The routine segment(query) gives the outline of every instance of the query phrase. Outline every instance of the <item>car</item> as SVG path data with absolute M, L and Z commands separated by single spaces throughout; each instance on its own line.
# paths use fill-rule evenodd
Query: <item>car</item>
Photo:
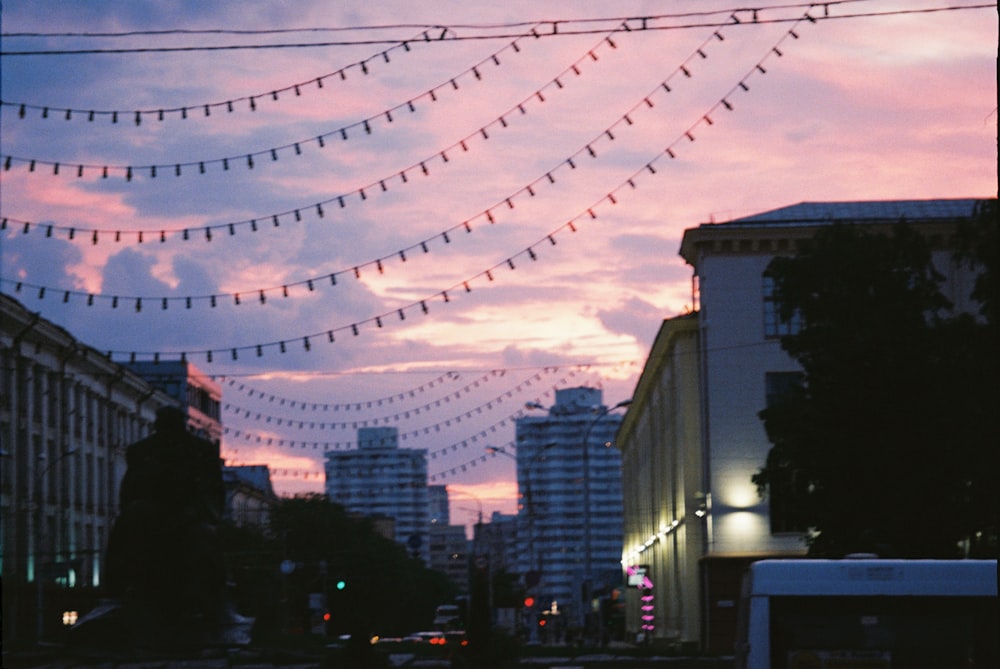
M 460 626 L 461 620 L 461 613 L 458 605 L 448 604 L 443 604 L 436 608 L 434 618 L 432 624 L 435 629 L 442 630 L 450 630 Z
M 447 645 L 468 646 L 468 639 L 464 631 L 452 631 L 445 633 L 444 638 Z

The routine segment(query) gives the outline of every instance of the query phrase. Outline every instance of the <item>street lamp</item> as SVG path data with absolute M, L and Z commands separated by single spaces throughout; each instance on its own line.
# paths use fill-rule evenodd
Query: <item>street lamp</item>
M 534 538 L 534 510 L 531 489 L 533 468 L 544 455 L 547 450 L 558 445 L 556 442 L 549 442 L 542 446 L 523 467 L 525 478 L 524 502 L 529 524 L 529 542 L 532 547 L 532 568 L 537 570 L 538 566 L 535 559 Z M 485 450 L 492 455 L 502 455 L 513 460 L 518 463 L 518 458 L 501 447 L 486 447 Z
M 585 623 L 587 618 L 586 613 L 590 604 L 590 594 L 592 573 L 592 554 L 593 550 L 592 533 L 591 486 L 590 447 L 590 438 L 593 430 L 598 423 L 608 415 L 618 409 L 627 407 L 632 404 L 632 399 L 625 399 L 610 407 L 602 406 L 591 408 L 594 416 L 586 425 L 580 445 L 582 452 L 583 486 L 584 560 L 582 602 L 579 613 L 581 623 Z M 524 407 L 528 409 L 547 409 L 537 402 L 527 402 Z M 543 453 L 544 449 L 556 444 L 549 444 L 536 454 L 536 458 Z M 550 408 L 550 413 L 555 412 Z
M 483 508 L 481 499 L 473 494 L 463 490 L 459 490 L 452 487 L 446 486 L 445 490 L 449 497 L 449 499 L 451 494 L 455 494 L 469 498 L 476 502 L 478 507 L 478 520 L 477 525 L 482 525 L 483 521 Z
M 525 483 L 524 492 L 524 507 L 527 517 L 527 542 L 529 546 L 529 568 L 525 574 L 525 585 L 529 590 L 536 588 L 541 580 L 541 562 L 535 536 L 536 525 L 535 520 L 535 510 L 531 487 L 534 466 L 538 463 L 547 450 L 558 444 L 554 442 L 544 444 L 522 467 L 522 462 L 516 457 L 501 447 L 486 447 L 485 450 L 492 455 L 502 455 L 515 461 L 519 471 L 523 471 Z M 528 615 L 525 625 L 529 635 L 529 641 L 533 642 L 537 641 L 537 629 Z M 525 607 L 532 610 L 535 598 L 531 598 L 532 603 Z M 535 582 L 530 584 L 532 572 L 535 576 Z M 531 403 L 527 403 L 525 408 L 532 408 Z
M 528 520 L 528 542 L 530 546 L 532 559 L 530 561 L 530 565 L 531 569 L 536 569 L 537 567 L 534 557 L 534 527 L 530 480 L 530 473 L 531 463 L 524 465 L 525 478 L 524 507 Z M 514 461 L 519 470 L 520 468 L 518 458 L 507 451 L 502 447 L 495 447 L 489 446 L 484 448 L 490 455 L 502 455 Z M 537 455 L 532 459 L 532 463 L 537 459 Z
M 34 551 L 34 575 L 36 587 L 36 644 L 41 645 L 43 634 L 43 592 L 40 548 L 41 544 L 43 515 L 42 510 L 43 495 L 42 486 L 42 481 L 45 475 L 56 465 L 67 457 L 76 453 L 78 449 L 72 448 L 62 453 L 35 475 L 35 506 Z M 42 452 L 37 456 L 40 462 L 47 459 L 46 453 Z
M 630 398 L 619 402 L 611 407 L 601 407 L 594 418 L 588 425 L 585 431 L 582 443 L 584 478 L 583 485 L 584 489 L 585 547 L 584 580 L 584 601 L 580 611 L 585 611 L 590 606 L 592 577 L 592 518 L 590 472 L 590 460 L 589 456 L 590 450 L 589 438 L 595 425 L 612 412 L 620 408 L 625 408 L 633 402 Z M 584 613 L 584 623 L 586 620 L 586 613 Z

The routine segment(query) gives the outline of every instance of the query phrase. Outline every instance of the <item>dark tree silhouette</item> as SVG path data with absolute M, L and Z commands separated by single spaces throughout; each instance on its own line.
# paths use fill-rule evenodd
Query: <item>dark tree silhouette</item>
M 331 619 L 326 629 L 331 635 L 350 634 L 351 663 L 366 667 L 373 646 L 368 642 L 372 635 L 395 636 L 429 628 L 436 605 L 454 600 L 457 593 L 444 575 L 426 568 L 421 560 L 410 557 L 403 546 L 378 534 L 369 519 L 350 514 L 341 506 L 330 501 L 323 495 L 307 495 L 282 500 L 272 515 L 271 532 L 280 543 L 283 559 L 294 561 L 298 567 L 285 579 L 288 625 L 292 629 L 306 626 L 306 594 L 325 592 Z M 338 589 L 337 583 L 343 581 L 344 589 Z
M 857 551 L 904 557 L 955 557 L 963 554 L 996 556 L 1000 435 L 997 418 L 1000 403 L 995 312 L 997 201 L 990 201 L 981 206 L 973 222 L 958 227 L 952 269 L 973 268 L 979 275 L 973 295 L 982 307 L 979 314 L 957 313 L 941 291 L 944 279 L 932 262 L 930 241 L 903 221 L 886 235 L 853 225 L 835 225 L 823 229 L 795 256 L 774 258 L 767 271 L 774 280 L 781 318 L 801 317 L 802 329 L 782 338 L 782 346 L 802 365 L 802 381 L 760 413 L 772 446 L 765 464 L 753 478 L 761 493 L 772 496 L 772 505 L 794 510 L 799 526 L 811 528 L 807 538 L 812 555 L 838 556 Z

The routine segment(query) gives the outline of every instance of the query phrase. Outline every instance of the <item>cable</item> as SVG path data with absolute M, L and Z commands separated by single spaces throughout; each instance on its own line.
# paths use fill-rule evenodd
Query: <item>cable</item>
M 362 40 L 350 40 L 269 44 L 245 44 L 205 46 L 77 49 L 62 49 L 27 51 L 0 51 L 0 57 L 49 56 L 119 54 L 178 53 L 188 52 L 318 48 L 391 44 L 399 41 L 386 39 L 366 39 Z M 796 17 L 769 19 L 759 18 L 759 12 L 777 8 L 822 6 L 827 9 L 823 16 L 817 16 L 815 20 L 870 18 L 974 9 L 995 8 L 997 3 L 982 3 L 971 5 L 953 5 L 914 9 L 862 12 L 835 16 L 828 13 L 829 7 L 853 0 L 840 0 L 830 2 L 788 5 L 750 9 L 727 10 L 731 13 L 753 12 L 755 19 L 744 25 L 760 25 L 797 22 Z M 628 17 L 621 19 L 629 23 L 628 30 L 657 31 L 719 27 L 730 24 L 718 21 L 703 21 L 664 26 L 650 26 L 649 21 L 659 20 L 664 17 L 653 16 L 649 17 Z M 605 19 L 567 19 L 548 22 L 552 27 L 551 32 L 539 32 L 538 37 L 563 37 L 604 33 L 607 28 L 586 28 L 566 30 L 560 26 L 566 24 L 601 21 Z M 518 34 L 510 32 L 487 35 L 464 35 L 444 36 L 436 42 L 476 41 L 517 38 Z M 637 20 L 639 25 L 630 25 Z
M 225 34 L 232 35 L 267 35 L 303 32 L 352 32 L 406 29 L 422 30 L 447 28 L 452 29 L 491 30 L 530 27 L 542 24 L 558 25 L 575 23 L 618 22 L 636 20 L 660 20 L 668 18 L 684 18 L 696 16 L 708 16 L 753 10 L 744 7 L 706 11 L 681 12 L 640 17 L 615 17 L 572 19 L 549 19 L 494 23 L 473 23 L 444 25 L 438 24 L 379 24 L 367 26 L 319 27 L 275 29 L 182 29 L 140 30 L 113 32 L 25 32 L 1 33 L 0 37 L 43 38 L 65 37 L 84 38 L 105 38 L 143 36 Z M 761 11 L 776 9 L 804 8 L 816 5 L 816 2 L 760 6 L 755 9 Z M 831 0 L 827 5 L 878 1 L 874 0 Z
M 556 235 L 577 232 L 577 225 L 597 218 L 595 209 L 608 203 L 615 205 L 622 192 L 636 188 L 636 179 L 658 173 L 653 164 L 667 156 L 672 160 L 677 157 L 674 149 L 681 143 L 693 142 L 695 130 L 704 125 L 715 125 L 710 116 L 720 108 L 732 111 L 733 105 L 727 100 L 737 91 L 749 92 L 748 80 L 752 76 L 763 75 L 768 71 L 762 66 L 771 56 L 782 57 L 779 47 L 789 37 L 799 39 L 794 27 L 803 22 L 816 22 L 807 11 L 768 51 L 724 96 L 663 151 L 640 168 L 630 177 L 572 218 L 531 245 L 471 277 L 435 294 L 414 301 L 376 316 L 326 330 L 276 341 L 194 351 L 106 351 L 109 358 L 120 356 L 135 361 L 140 356 L 158 361 L 162 355 L 180 355 L 181 361 L 186 361 L 188 355 L 203 354 L 210 365 L 216 355 L 228 355 L 233 361 L 238 360 L 241 352 L 262 357 L 265 350 L 277 348 L 282 355 L 292 343 L 300 344 L 306 352 L 310 351 L 316 341 L 325 341 L 331 344 L 336 341 L 336 334 L 346 331 L 357 337 L 362 326 L 374 324 L 379 330 L 396 316 L 401 322 L 407 319 L 407 313 L 419 309 L 426 316 L 429 312 L 429 301 L 441 299 L 445 303 L 452 302 L 452 296 L 472 292 L 472 284 L 484 279 L 491 283 L 495 280 L 494 272 L 516 270 L 515 258 L 519 263 L 525 255 L 532 261 L 538 261 L 539 249 L 556 245 Z M 142 311 L 142 298 L 135 298 L 135 311 Z M 65 303 L 72 291 L 62 291 Z M 118 306 L 118 297 L 113 297 L 112 309 Z M 589 145 L 587 150 L 593 158 L 597 156 Z M 45 288 L 40 288 L 39 299 L 44 298 Z M 163 297 L 162 308 L 166 308 L 169 300 Z M 241 302 L 238 294 L 234 296 L 237 305 Z

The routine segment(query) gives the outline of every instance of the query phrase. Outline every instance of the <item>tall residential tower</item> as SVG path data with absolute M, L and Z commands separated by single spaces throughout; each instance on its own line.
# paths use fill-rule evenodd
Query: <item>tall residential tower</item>
M 326 453 L 326 494 L 331 501 L 342 505 L 350 511 L 369 516 L 381 516 L 393 519 L 395 540 L 426 561 L 428 556 L 429 501 L 426 450 L 398 448 L 398 429 L 391 427 L 358 429 L 358 448 L 350 451 L 333 451 Z
M 580 387 L 556 390 L 556 400 L 544 416 L 523 416 L 516 421 L 517 473 L 519 496 L 519 532 L 516 571 L 528 575 L 526 582 L 540 609 L 560 611 L 560 622 L 575 625 L 583 623 L 591 609 L 591 594 L 621 582 L 621 545 L 623 533 L 621 469 L 620 451 L 610 446 L 622 418 L 602 404 L 602 390 L 593 388 Z

